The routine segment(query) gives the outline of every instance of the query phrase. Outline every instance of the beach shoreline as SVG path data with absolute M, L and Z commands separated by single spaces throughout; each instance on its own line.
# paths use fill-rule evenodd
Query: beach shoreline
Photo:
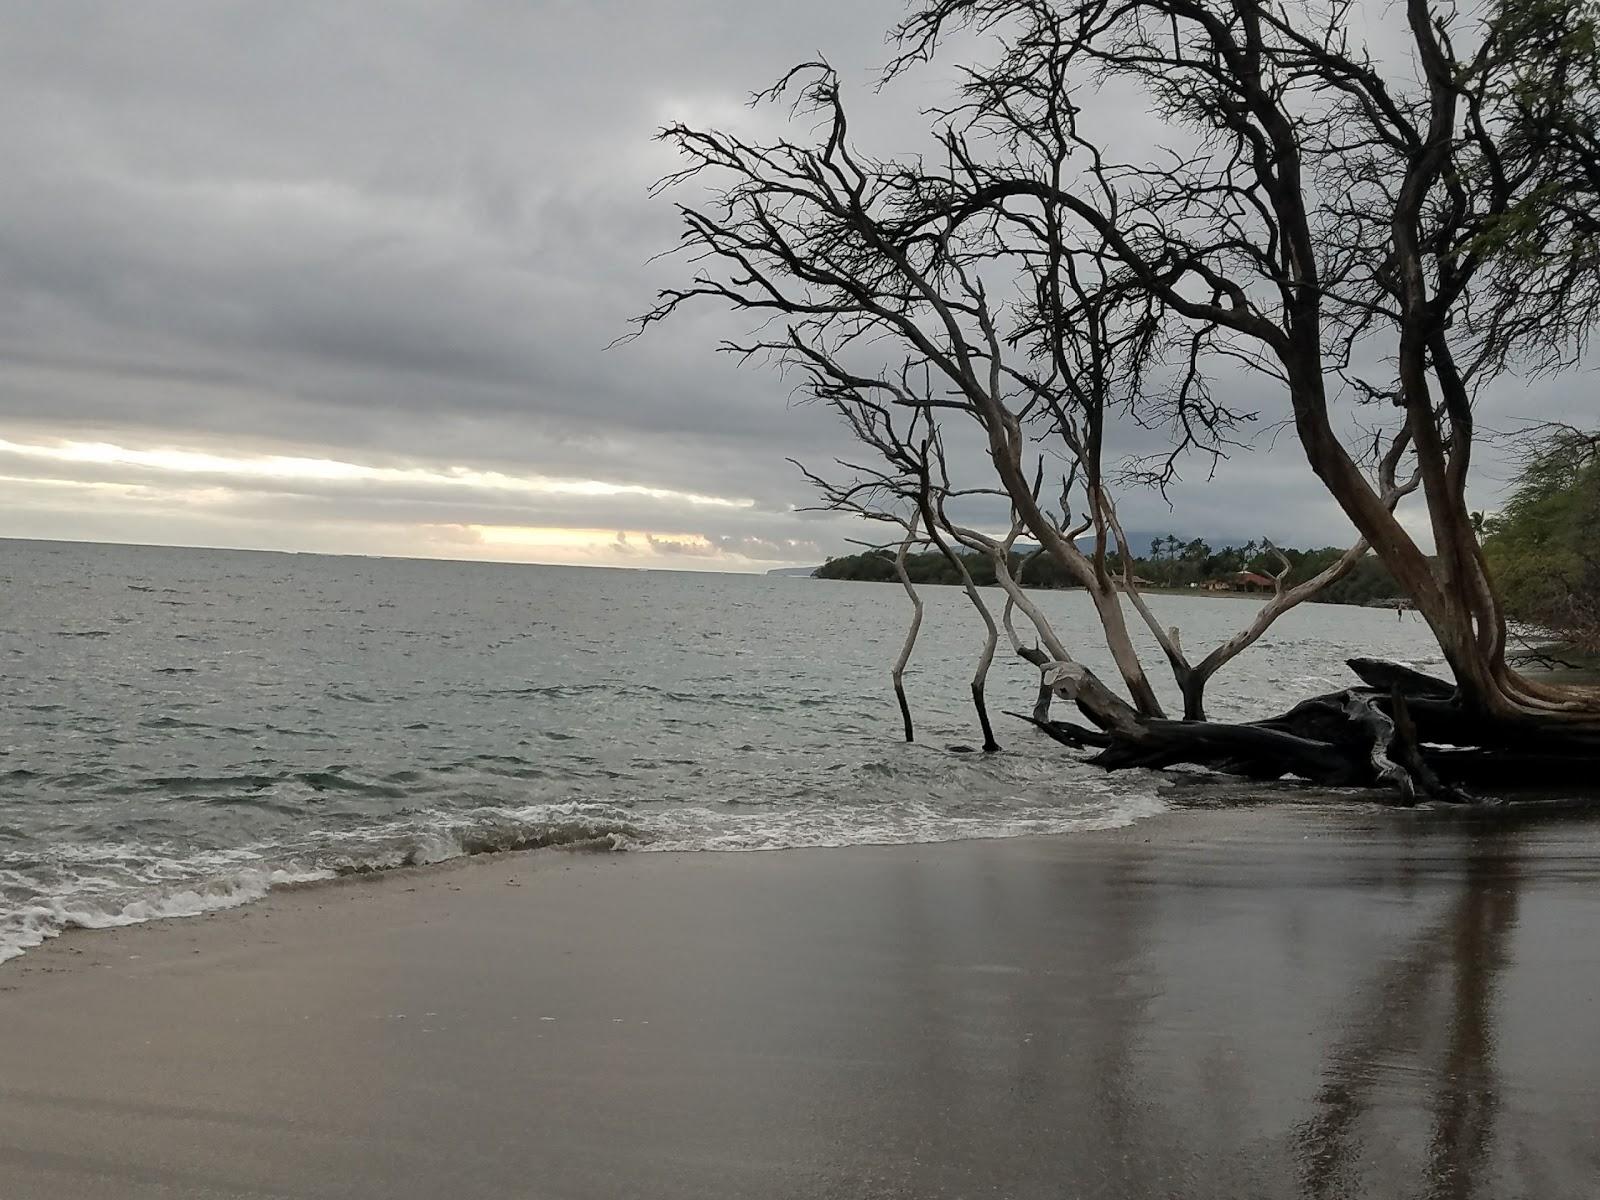
M 1444 1195 L 1580 1197 L 1600 1183 L 1600 1048 L 1581 1036 L 1600 996 L 1600 952 L 1586 935 L 1600 915 L 1600 834 L 1591 818 L 1495 824 L 1360 805 L 1181 809 L 1114 830 L 1000 840 L 739 853 L 586 854 L 543 849 L 277 890 L 261 903 L 194 918 L 67 934 L 0 969 L 0 1192 L 9 1198 L 189 1196 L 1060 1196 L 1414 1195 L 1455 1179 Z

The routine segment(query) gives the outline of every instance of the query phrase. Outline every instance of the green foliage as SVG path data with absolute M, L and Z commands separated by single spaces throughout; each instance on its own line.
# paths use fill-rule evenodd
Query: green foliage
M 813 574 L 815 578 L 881 582 L 896 582 L 895 554 L 892 550 L 877 549 L 858 554 L 830 559 Z M 958 584 L 962 581 L 957 570 L 938 550 L 907 555 L 907 574 L 914 584 Z M 994 567 L 987 555 L 963 551 L 960 556 L 976 585 L 985 586 L 995 585 Z M 1025 579 L 1030 586 L 1057 586 L 1038 579 L 1031 569 Z M 1013 574 L 1020 562 L 1020 556 L 1012 555 Z
M 1494 0 L 1487 10 L 1485 57 L 1473 72 L 1482 74 L 1482 113 L 1495 145 L 1492 155 L 1480 150 L 1465 162 L 1470 172 L 1509 183 L 1504 203 L 1478 220 L 1463 248 L 1480 262 L 1481 280 L 1466 311 L 1465 328 L 1477 335 L 1501 365 L 1518 362 L 1523 370 L 1572 366 L 1588 344 L 1600 306 L 1600 290 L 1594 282 L 1600 267 L 1600 247 L 1594 216 L 1600 197 L 1600 6 L 1597 0 Z
M 1343 578 L 1327 586 L 1315 597 L 1318 602 L 1361 605 L 1398 598 L 1404 593 L 1387 567 L 1375 556 L 1369 555 L 1356 563 Z M 1292 560 L 1298 558 L 1287 582 L 1293 585 L 1310 578 L 1328 566 L 1345 552 L 1343 548 L 1328 547 L 1303 553 L 1296 551 L 1288 552 Z
M 1545 628 L 1589 650 L 1600 649 L 1600 491 L 1600 438 L 1563 430 L 1549 437 L 1531 457 L 1503 511 L 1487 520 L 1484 549 L 1509 618 Z

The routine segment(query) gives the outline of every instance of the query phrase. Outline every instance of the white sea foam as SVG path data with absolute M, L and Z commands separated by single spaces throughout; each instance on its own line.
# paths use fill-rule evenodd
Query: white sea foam
M 843 808 L 709 805 L 679 805 L 667 813 L 618 810 L 609 806 L 529 806 L 507 814 L 515 821 L 533 823 L 559 816 L 567 820 L 601 817 L 625 819 L 638 830 L 637 836 L 621 838 L 619 848 L 656 852 L 717 851 L 753 851 L 928 843 L 1066 833 L 1121 827 L 1167 810 L 1154 778 L 1140 771 L 1115 780 L 1073 778 L 1070 803 L 1051 803 L 1045 798 L 1008 797 L 975 815 L 956 815 L 931 803 L 904 802 Z
M 616 850 L 737 852 L 925 843 L 1063 833 L 1119 827 L 1165 810 L 1153 788 L 1099 784 L 1066 808 L 1033 803 L 978 816 L 954 816 L 930 804 L 899 804 L 843 811 L 786 809 L 765 805 L 678 805 L 668 814 L 638 812 L 632 803 L 574 801 L 473 811 L 424 814 L 331 838 L 312 862 L 279 866 L 260 865 L 261 849 L 249 847 L 203 853 L 186 860 L 146 862 L 144 873 L 150 885 L 134 894 L 108 876 L 85 873 L 58 880 L 51 898 L 30 902 L 0 917 L 0 964 L 70 929 L 107 929 L 232 909 L 265 898 L 274 887 L 328 880 L 340 875 L 432 864 L 473 854 L 551 846 L 579 846 Z M 70 857 L 83 864 L 138 857 L 139 846 L 101 843 L 77 845 Z M 188 875 L 187 883 L 161 885 Z
M 69 929 L 107 929 L 169 918 L 190 917 L 240 906 L 264 898 L 273 887 L 332 878 L 333 871 L 253 868 L 184 888 L 138 896 L 119 903 L 114 900 L 98 903 L 74 900 L 65 894 L 25 906 L 0 922 L 0 964 Z

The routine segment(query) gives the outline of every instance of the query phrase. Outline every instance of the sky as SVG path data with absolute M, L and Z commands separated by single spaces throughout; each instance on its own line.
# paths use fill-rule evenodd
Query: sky
M 825 464 L 849 445 L 827 413 L 796 401 L 792 380 L 715 354 L 716 341 L 743 326 L 712 310 L 695 311 L 622 346 L 611 346 L 664 283 L 685 277 L 683 261 L 656 257 L 677 238 L 672 202 L 648 196 L 649 184 L 675 164 L 652 134 L 669 120 L 728 126 L 769 119 L 744 103 L 792 62 L 824 54 L 845 74 L 864 146 L 889 155 L 919 144 L 919 107 L 948 93 L 954 60 L 876 95 L 870 85 L 900 0 L 810 0 L 802 6 L 711 0 L 427 0 L 194 2 L 53 0 L 0 11 L 0 421 L 0 536 L 743 571 L 818 562 L 870 533 L 841 516 L 803 511 L 813 496 L 788 459 Z M 1199 469 L 1170 498 L 1134 494 L 1123 503 L 1125 526 L 1216 538 L 1270 536 L 1289 545 L 1346 542 L 1350 528 L 1309 474 L 1291 435 L 1274 436 L 1266 420 L 1251 453 L 1234 456 L 1207 482 Z M 1487 412 L 1583 416 L 1592 409 L 1593 375 L 1490 395 Z M 1488 457 L 1485 499 L 1506 477 Z

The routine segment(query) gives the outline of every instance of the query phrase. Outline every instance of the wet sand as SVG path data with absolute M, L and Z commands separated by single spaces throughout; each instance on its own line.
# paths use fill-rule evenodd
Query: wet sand
M 541 851 L 292 892 L 232 914 L 63 938 L 0 969 L 0 1197 L 17 1200 L 171 1197 L 642 1198 L 889 1197 L 1377 1197 L 1590 1198 L 1600 1195 L 1600 825 L 1589 819 L 1490 825 L 1422 814 L 1299 808 L 1184 812 L 1109 834 L 926 846 L 745 854 L 591 856 Z

